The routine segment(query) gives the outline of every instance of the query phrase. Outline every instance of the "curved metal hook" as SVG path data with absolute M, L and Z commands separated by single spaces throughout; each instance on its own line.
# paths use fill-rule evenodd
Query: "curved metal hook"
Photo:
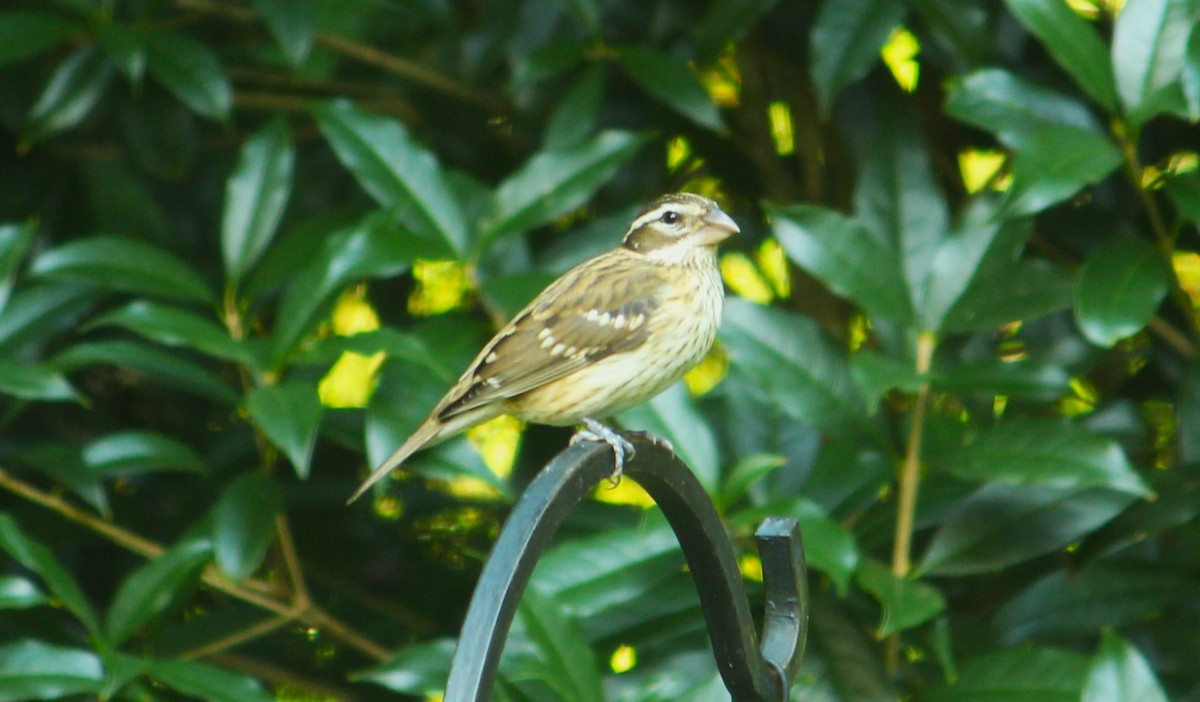
M 754 636 L 755 629 L 735 555 L 725 528 L 708 497 L 691 471 L 668 449 L 650 435 L 639 432 L 627 436 L 635 444 L 636 456 L 625 464 L 625 472 L 645 488 L 662 510 L 680 543 L 699 593 L 719 671 L 735 702 L 778 702 L 786 699 L 803 653 L 807 627 L 807 587 L 802 547 L 795 519 L 767 518 L 755 533 L 763 565 L 766 612 L 761 646 Z M 460 633 L 444 698 L 445 702 L 484 702 L 488 699 L 503 646 L 520 599 L 534 567 L 569 511 L 612 471 L 612 452 L 607 445 L 584 442 L 565 449 L 530 483 L 510 515 L 481 574 Z

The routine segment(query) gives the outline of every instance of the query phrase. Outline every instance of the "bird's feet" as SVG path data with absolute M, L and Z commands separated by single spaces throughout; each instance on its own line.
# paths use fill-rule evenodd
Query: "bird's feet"
M 613 487 L 619 484 L 622 474 L 625 461 L 634 458 L 636 452 L 634 446 L 627 440 L 615 431 L 601 422 L 591 418 L 584 418 L 582 421 L 586 428 L 578 431 L 573 435 L 570 441 L 572 445 L 581 441 L 588 441 L 603 442 L 612 447 L 615 459 L 613 472 L 609 475 L 609 480 Z

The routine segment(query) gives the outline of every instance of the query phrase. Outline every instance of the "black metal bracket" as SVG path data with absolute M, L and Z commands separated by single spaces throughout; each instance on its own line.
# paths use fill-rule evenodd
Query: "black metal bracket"
M 755 626 L 731 541 L 712 503 L 690 469 L 654 436 L 639 432 L 626 436 L 636 447 L 636 456 L 625 463 L 625 474 L 635 479 L 655 500 L 677 536 L 698 591 L 719 671 L 734 702 L 779 702 L 786 701 L 805 647 L 808 609 L 806 567 L 796 520 L 768 517 L 755 532 L 763 568 L 765 611 L 761 643 L 755 638 Z M 460 633 L 444 698 L 445 702 L 487 702 L 504 643 L 523 592 L 536 563 L 571 509 L 613 470 L 613 453 L 606 444 L 582 442 L 563 451 L 529 484 L 510 515 L 481 574 Z

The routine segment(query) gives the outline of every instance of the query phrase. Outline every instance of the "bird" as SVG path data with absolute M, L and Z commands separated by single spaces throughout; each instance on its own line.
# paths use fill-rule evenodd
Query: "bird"
M 614 453 L 613 481 L 619 480 L 625 461 L 634 455 L 633 445 L 600 420 L 645 402 L 667 388 L 703 359 L 715 339 L 723 311 L 724 290 L 716 253 L 718 243 L 741 231 L 733 219 L 712 199 L 691 193 L 672 193 L 653 200 L 634 217 L 618 246 L 572 268 L 551 283 L 494 335 L 426 418 L 395 452 L 375 469 L 347 501 L 352 502 L 416 452 L 505 413 L 527 422 L 560 426 L 583 426 L 570 441 L 601 441 L 611 446 Z

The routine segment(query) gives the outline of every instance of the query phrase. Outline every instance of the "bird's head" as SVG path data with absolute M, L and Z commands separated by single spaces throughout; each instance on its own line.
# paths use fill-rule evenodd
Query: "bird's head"
M 697 250 L 712 251 L 719 242 L 740 231 L 738 225 L 711 199 L 688 193 L 676 193 L 661 197 L 651 203 L 635 217 L 622 242 L 622 247 L 655 261 L 673 265 L 681 264 L 691 259 Z

